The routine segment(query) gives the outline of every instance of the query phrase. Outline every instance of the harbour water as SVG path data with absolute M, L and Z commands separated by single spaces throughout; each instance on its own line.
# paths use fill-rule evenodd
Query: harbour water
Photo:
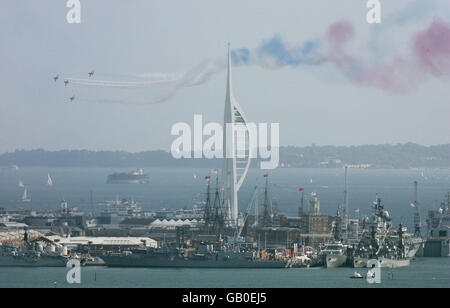
M 409 267 L 395 269 L 396 280 L 389 279 L 391 271 L 382 269 L 382 284 L 370 286 L 365 279 L 349 279 L 356 269 L 350 268 L 324 269 L 320 268 L 268 269 L 198 269 L 85 267 L 81 269 L 82 277 L 81 284 L 70 285 L 66 281 L 67 268 L 1 268 L 0 273 L 0 287 L 56 287 L 72 287 L 276 287 L 450 287 L 450 258 L 416 258 Z M 22 208 L 57 210 L 61 198 L 66 199 L 71 207 L 76 206 L 84 212 L 99 212 L 107 200 L 115 199 L 116 195 L 136 200 L 144 210 L 154 210 L 162 208 L 174 209 L 184 207 L 189 208 L 203 200 L 206 187 L 204 177 L 210 173 L 210 169 L 190 169 L 150 168 L 145 170 L 150 176 L 150 183 L 145 185 L 106 184 L 106 175 L 116 172 L 129 172 L 130 168 L 66 168 L 22 167 L 18 170 L 0 170 L 0 206 L 9 209 Z M 371 206 L 377 192 L 394 219 L 394 224 L 402 223 L 412 230 L 414 209 L 410 207 L 414 192 L 413 181 L 419 181 L 419 199 L 423 218 L 428 209 L 435 209 L 450 187 L 450 170 L 373 170 L 351 169 L 349 175 L 349 199 L 350 217 L 356 217 L 355 209 L 360 208 L 360 216 L 371 213 Z M 343 199 L 344 169 L 278 169 L 270 172 L 270 196 L 277 201 L 279 212 L 296 215 L 299 203 L 298 187 L 304 187 L 308 193 L 316 192 L 321 201 L 321 213 L 334 214 Z M 241 209 L 245 209 L 251 197 L 254 185 L 258 182 L 262 187 L 264 171 L 254 168 L 249 173 L 245 184 L 239 193 Z M 19 180 L 23 181 L 28 190 L 32 202 L 20 203 L 23 188 L 18 186 Z M 52 177 L 54 186 L 50 187 L 46 185 L 48 172 Z M 366 269 L 359 269 L 360 273 L 365 274 Z M 92 190 L 92 203 L 90 196 Z
M 0 287 L 33 287 L 54 288 L 56 280 L 56 288 L 68 287 L 72 288 L 109 287 L 118 287 L 129 288 L 133 287 L 172 288 L 282 288 L 290 287 L 295 288 L 342 287 L 354 288 L 377 287 L 384 287 L 388 288 L 401 287 L 409 288 L 424 287 L 446 288 L 450 287 L 450 258 L 417 258 L 409 267 L 395 269 L 395 280 L 391 280 L 391 270 L 381 269 L 381 284 L 370 284 L 364 279 L 349 279 L 356 269 L 350 268 L 336 268 L 332 269 L 316 268 L 266 269 L 181 269 L 159 268 L 125 268 L 85 267 L 81 269 L 81 284 L 69 284 L 66 280 L 67 268 L 1 268 L 0 273 Z M 367 269 L 358 269 L 360 273 L 364 275 Z
M 204 177 L 210 173 L 211 169 L 165 168 L 149 168 L 144 171 L 149 174 L 149 184 L 138 185 L 124 184 L 106 184 L 107 175 L 116 172 L 128 172 L 133 168 L 64 168 L 22 167 L 18 170 L 0 170 L 0 207 L 11 209 L 22 207 L 40 210 L 54 210 L 59 208 L 61 197 L 68 201 L 70 207 L 77 207 L 86 213 L 102 211 L 102 203 L 117 197 L 133 199 L 139 203 L 143 210 L 187 208 L 200 203 L 205 197 L 206 184 Z M 435 169 L 423 170 L 392 170 L 349 169 L 349 215 L 356 218 L 355 210 L 359 207 L 361 216 L 371 213 L 371 204 L 378 192 L 384 204 L 392 215 L 395 224 L 402 223 L 410 228 L 413 227 L 413 208 L 409 207 L 414 197 L 413 181 L 419 181 L 419 199 L 423 218 L 428 209 L 436 209 L 450 186 L 450 170 Z M 269 172 L 270 183 L 270 197 L 276 201 L 279 211 L 288 215 L 297 215 L 299 203 L 298 187 L 304 187 L 306 193 L 316 192 L 321 202 L 321 212 L 333 215 L 343 200 L 344 176 L 344 169 L 287 169 L 279 168 Z M 239 203 L 241 210 L 245 209 L 252 195 L 254 185 L 259 182 L 262 191 L 264 170 L 251 169 L 242 188 L 239 192 Z M 20 202 L 24 189 L 18 186 L 19 180 L 23 181 L 27 189 L 31 202 L 24 203 Z M 47 185 L 47 173 L 50 173 L 54 182 L 52 188 Z M 90 191 L 93 199 L 91 204 Z

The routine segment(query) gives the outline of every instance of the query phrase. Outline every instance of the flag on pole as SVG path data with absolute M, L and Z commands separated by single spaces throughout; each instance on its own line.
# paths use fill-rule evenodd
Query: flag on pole
M 360 209 L 358 208 L 354 211 L 357 213 L 361 212 L 360 211 Z
M 205 176 L 205 179 L 208 180 L 212 177 L 210 176 Z
M 299 188 L 299 191 L 304 191 L 304 188 Z
M 411 203 L 410 204 L 411 207 L 415 207 L 415 203 L 413 202 Z
M 264 174 L 265 179 L 267 176 L 268 178 L 268 174 Z
M 211 172 L 213 174 L 218 174 L 218 169 L 212 169 Z

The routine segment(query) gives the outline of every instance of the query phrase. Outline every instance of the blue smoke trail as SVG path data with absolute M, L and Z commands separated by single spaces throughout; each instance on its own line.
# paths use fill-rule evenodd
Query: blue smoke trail
M 250 55 L 250 50 L 247 48 L 242 48 L 240 49 L 232 50 L 231 55 L 232 63 L 235 65 L 242 65 L 247 64 L 249 63 Z
M 375 25 L 367 40 L 369 55 L 373 63 L 369 63 L 360 57 L 347 54 L 341 50 L 339 45 L 335 46 L 331 45 L 328 37 L 322 36 L 294 44 L 286 41 L 278 34 L 274 35 L 268 39 L 264 40 L 253 49 L 244 47 L 232 50 L 231 55 L 233 66 L 256 65 L 266 68 L 298 67 L 303 65 L 315 66 L 330 62 L 335 64 L 337 68 L 351 81 L 361 83 L 366 75 L 366 67 L 375 67 L 379 63 L 386 63 L 385 58 L 390 55 L 389 47 L 382 43 L 383 35 L 396 26 L 417 22 L 421 22 L 436 15 L 450 19 L 450 0 L 411 0 L 405 8 L 382 17 L 382 23 Z M 226 61 L 210 60 L 201 63 L 185 73 L 174 75 L 159 74 L 143 75 L 144 81 L 132 82 L 83 79 L 69 79 L 73 84 L 109 87 L 140 88 L 149 88 L 167 86 L 169 90 L 166 95 L 148 100 L 148 104 L 164 102 L 169 99 L 183 88 L 195 86 L 205 83 L 215 74 L 226 68 Z M 377 75 L 373 76 L 371 82 L 378 81 L 383 71 Z M 385 84 L 374 84 L 382 89 Z M 104 99 L 102 102 L 113 102 Z M 345 40 L 339 44 L 344 46 Z M 337 37 L 338 41 L 344 39 Z
M 251 51 L 249 48 L 242 48 L 233 50 L 231 55 L 233 64 L 236 65 L 240 65 L 255 64 L 263 66 L 280 67 L 288 65 L 291 66 L 298 66 L 304 64 L 316 64 L 321 58 L 319 51 L 322 42 L 318 39 L 308 40 L 302 43 L 291 46 L 286 42 L 282 38 L 280 35 L 274 35 L 273 37 L 262 42 L 258 47 Z

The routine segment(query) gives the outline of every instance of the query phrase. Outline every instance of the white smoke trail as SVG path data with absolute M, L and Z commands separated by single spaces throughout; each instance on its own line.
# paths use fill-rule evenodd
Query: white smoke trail
M 140 74 L 132 75 L 132 77 L 155 81 L 164 80 L 172 80 L 179 79 L 181 78 L 183 74 L 181 73 L 174 73 L 170 74 L 162 73 L 153 73 L 147 74 L 149 73 L 142 73 L 144 74 Z
M 159 80 L 169 80 L 178 79 L 180 78 L 182 74 L 180 73 L 151 73 L 129 74 L 122 74 L 102 72 L 95 72 L 94 77 L 93 75 L 94 78 L 98 77 L 107 78 L 113 78 L 118 80 L 123 79 L 138 79 L 142 80 L 143 79 L 148 81 Z M 85 79 L 88 80 L 95 80 L 92 78 L 88 78 L 90 79 Z
M 80 101 L 113 104 L 136 105 L 148 105 L 164 103 L 171 98 L 180 90 L 183 88 L 201 85 L 211 79 L 213 75 L 219 72 L 225 68 L 225 61 L 205 61 L 183 74 L 146 74 L 134 75 L 137 77 L 147 79 L 147 81 L 123 81 L 101 80 L 88 79 L 70 78 L 64 78 L 71 84 L 86 86 L 108 87 L 119 88 L 150 88 L 161 87 L 166 88 L 166 92 L 161 95 L 140 102 L 114 99 L 77 99 Z
M 66 78 L 70 84 L 90 86 L 112 87 L 129 88 L 149 88 L 176 84 L 180 79 L 166 80 L 157 80 L 145 82 L 128 82 L 120 81 L 98 80 L 86 79 Z
M 186 87 L 190 87 L 200 85 L 210 80 L 212 76 L 219 72 L 223 70 L 226 66 L 224 61 L 206 61 L 199 64 L 198 66 L 184 74 L 179 86 Z
M 214 74 L 224 69 L 225 65 L 219 61 L 206 61 L 201 63 L 188 72 L 181 74 L 145 74 L 135 75 L 147 79 L 150 81 L 123 81 L 101 80 L 90 79 L 70 78 L 64 78 L 71 84 L 90 86 L 110 87 L 131 88 L 151 88 L 165 86 L 173 86 L 177 88 L 196 86 L 204 83 L 210 79 Z
M 76 99 L 73 103 L 82 102 L 94 103 L 107 104 L 131 105 L 136 106 L 140 106 L 160 104 L 163 103 L 172 97 L 176 92 L 177 91 L 172 90 L 162 95 L 143 101 L 138 101 L 118 99 L 92 99 L 80 98 Z

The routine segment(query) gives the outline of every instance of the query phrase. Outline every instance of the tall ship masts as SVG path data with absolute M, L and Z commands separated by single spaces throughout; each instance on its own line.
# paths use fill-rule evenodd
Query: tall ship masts
M 269 223 L 269 212 L 268 205 L 269 207 L 268 192 L 268 174 L 264 175 L 264 176 L 266 180 L 264 194 L 264 202 L 263 209 L 264 207 L 263 218 L 263 227 L 267 227 Z
M 346 242 L 348 239 L 348 192 L 347 181 L 348 171 L 348 167 L 346 164 L 345 168 L 345 172 L 344 191 L 343 210 L 343 223 L 342 225 L 343 237 Z
M 206 176 L 205 179 L 207 182 L 206 202 L 204 212 L 204 220 L 205 230 L 208 234 L 209 232 L 211 222 L 212 214 L 211 204 L 210 191 L 210 176 Z
M 414 236 L 419 237 L 421 237 L 421 221 L 419 205 L 418 198 L 418 182 L 416 181 L 414 181 L 414 200 L 413 204 L 415 208 L 414 221 Z

